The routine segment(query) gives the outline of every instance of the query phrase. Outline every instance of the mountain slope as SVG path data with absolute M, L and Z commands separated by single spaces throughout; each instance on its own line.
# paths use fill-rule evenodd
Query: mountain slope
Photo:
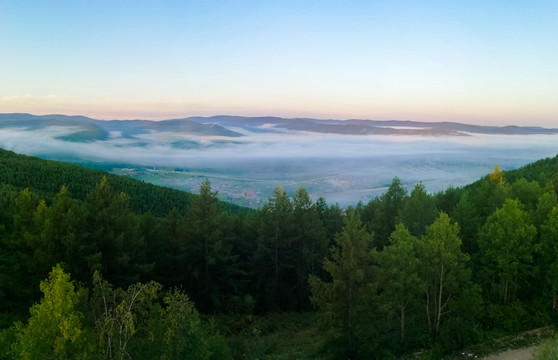
M 130 207 L 137 213 L 149 212 L 157 216 L 164 216 L 173 208 L 182 209 L 188 205 L 196 195 L 179 190 L 158 186 L 122 176 L 111 174 L 98 170 L 91 169 L 68 163 L 40 159 L 35 157 L 20 155 L 13 152 L 0 149 L 0 184 L 6 184 L 14 186 L 19 189 L 27 188 L 54 196 L 64 184 L 67 187 L 74 198 L 83 200 L 91 189 L 98 183 L 103 176 L 107 177 L 112 189 L 117 193 L 123 192 L 130 196 Z M 228 203 L 222 203 L 223 207 L 232 212 L 245 212 L 251 210 Z
M 29 130 L 37 130 L 52 127 L 64 127 L 70 130 L 70 134 L 65 134 L 58 137 L 58 139 L 69 141 L 85 141 L 106 140 L 109 136 L 109 132 L 119 132 L 123 137 L 128 137 L 139 134 L 146 134 L 152 132 L 168 132 L 204 136 L 238 137 L 243 135 L 216 124 L 209 124 L 201 123 L 188 119 L 180 119 L 161 121 L 137 120 L 111 120 L 103 121 L 81 116 L 51 115 L 38 116 L 29 114 L 19 113 L 12 114 L 0 114 L 0 129 L 5 128 L 23 128 Z
M 65 127 L 73 129 L 71 133 L 62 135 L 57 138 L 67 141 L 85 141 L 106 140 L 111 132 L 116 133 L 125 138 L 140 134 L 159 133 L 169 133 L 200 136 L 242 137 L 239 129 L 256 133 L 293 131 L 314 133 L 348 135 L 402 135 L 433 136 L 463 136 L 470 133 L 483 134 L 517 135 L 542 134 L 557 134 L 558 130 L 539 127 L 503 126 L 505 127 L 473 125 L 450 122 L 424 122 L 391 120 L 387 121 L 351 119 L 347 120 L 326 120 L 307 118 L 251 117 L 221 115 L 208 117 L 192 117 L 159 121 L 141 120 L 98 120 L 82 116 L 50 115 L 39 116 L 21 113 L 0 114 L 0 128 L 23 128 L 35 130 L 51 127 Z

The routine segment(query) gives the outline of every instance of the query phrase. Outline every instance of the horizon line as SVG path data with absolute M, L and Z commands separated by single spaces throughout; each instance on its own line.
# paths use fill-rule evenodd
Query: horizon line
M 54 116 L 77 117 L 82 117 L 99 121 L 152 121 L 156 122 L 174 120 L 185 120 L 193 118 L 205 118 L 207 119 L 219 117 L 231 117 L 256 119 L 259 118 L 270 118 L 290 120 L 308 120 L 331 121 L 363 121 L 386 122 L 402 122 L 421 124 L 459 124 L 472 126 L 502 128 L 510 127 L 529 128 L 558 129 L 558 128 L 548 127 L 537 125 L 517 125 L 512 123 L 504 125 L 482 125 L 468 122 L 450 121 L 430 121 L 420 120 L 398 119 L 395 118 L 387 119 L 353 118 L 338 118 L 306 117 L 285 117 L 273 115 L 263 115 L 255 116 L 218 114 L 214 115 L 193 115 L 182 117 L 173 117 L 156 119 L 140 118 L 122 118 L 118 119 L 106 117 L 100 117 L 85 115 L 83 113 L 71 114 L 71 115 L 59 113 L 46 113 L 42 114 L 23 112 L 0 112 L 0 115 L 28 115 L 40 117 Z

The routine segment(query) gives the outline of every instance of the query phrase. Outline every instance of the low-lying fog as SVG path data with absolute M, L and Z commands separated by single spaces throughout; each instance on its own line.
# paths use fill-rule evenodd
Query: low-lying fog
M 248 133 L 238 138 L 190 136 L 178 133 L 151 133 L 125 137 L 115 131 L 107 141 L 76 142 L 60 141 L 58 137 L 74 133 L 76 128 L 50 127 L 39 131 L 20 128 L 0 129 L 0 147 L 20 153 L 44 158 L 84 163 L 110 163 L 112 171 L 160 184 L 195 192 L 201 179 L 207 177 L 226 200 L 257 207 L 266 200 L 275 185 L 280 184 L 291 194 L 299 186 L 305 186 L 313 198 L 322 196 L 330 203 L 337 202 L 344 206 L 367 200 L 383 192 L 395 175 L 410 187 L 421 180 L 430 192 L 440 191 L 448 187 L 465 185 L 491 172 L 496 163 L 503 169 L 513 169 L 544 157 L 555 156 L 558 152 L 558 135 L 476 135 L 448 137 L 359 136 L 351 135 L 319 135 L 300 132 L 255 134 Z

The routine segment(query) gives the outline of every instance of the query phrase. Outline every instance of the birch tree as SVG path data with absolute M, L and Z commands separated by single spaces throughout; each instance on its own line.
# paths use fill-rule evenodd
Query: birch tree
M 424 286 L 424 302 L 428 326 L 433 337 L 439 334 L 442 320 L 449 312 L 450 301 L 459 296 L 464 286 L 469 285 L 470 272 L 466 266 L 469 257 L 461 251 L 461 240 L 458 235 L 460 226 L 451 223 L 449 216 L 442 211 L 433 224 L 427 227 L 426 233 L 418 249 L 421 269 L 421 275 Z

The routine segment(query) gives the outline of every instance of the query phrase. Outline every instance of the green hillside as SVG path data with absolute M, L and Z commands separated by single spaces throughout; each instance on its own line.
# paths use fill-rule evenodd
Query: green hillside
M 119 176 L 77 165 L 62 162 L 46 160 L 35 157 L 17 154 L 13 152 L 0 149 L 0 184 L 9 184 L 21 190 L 28 188 L 34 192 L 38 192 L 49 198 L 53 198 L 60 189 L 62 185 L 66 186 L 74 198 L 84 200 L 87 194 L 103 176 L 106 176 L 115 192 L 123 192 L 130 196 L 130 208 L 138 213 L 148 212 L 157 216 L 165 216 L 172 208 L 181 209 L 187 206 L 197 195 L 174 189 L 154 185 L 123 176 Z M 232 212 L 244 212 L 249 210 L 232 204 L 224 203 L 223 207 Z
M 261 209 L 251 210 L 220 202 L 208 181 L 201 184 L 198 196 L 66 163 L 48 161 L 0 150 L 0 330 L 0 359 L 58 358 L 135 359 L 201 358 L 206 359 L 368 359 L 419 358 L 437 359 L 461 352 L 473 344 L 555 324 L 558 289 L 558 199 L 555 188 L 558 183 L 558 157 L 540 160 L 514 171 L 501 172 L 497 165 L 492 173 L 467 186 L 430 195 L 420 183 L 409 194 L 398 178 L 394 178 L 387 191 L 369 202 L 344 210 L 321 199 L 313 203 L 303 187 L 291 198 L 279 186 Z

